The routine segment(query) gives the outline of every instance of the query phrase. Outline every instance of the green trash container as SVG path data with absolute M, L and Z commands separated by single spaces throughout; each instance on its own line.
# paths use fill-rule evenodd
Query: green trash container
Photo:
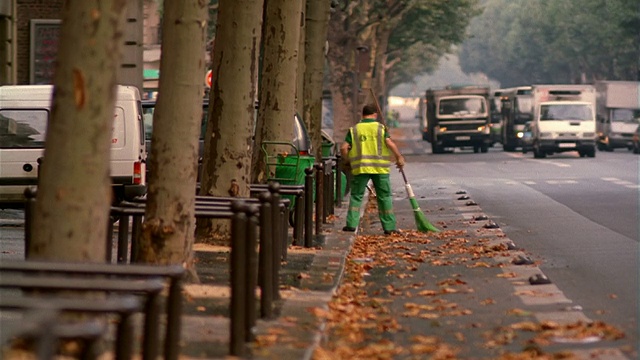
M 305 185 L 305 168 L 313 167 L 315 160 L 314 156 L 296 155 L 278 156 L 278 163 L 275 168 L 275 177 L 273 180 L 277 179 L 278 182 L 283 185 Z M 290 199 L 291 209 L 295 206 L 295 196 L 291 195 L 284 195 L 281 197 Z
M 322 156 L 324 157 L 328 157 L 333 155 L 333 149 L 335 144 L 330 142 L 322 142 Z

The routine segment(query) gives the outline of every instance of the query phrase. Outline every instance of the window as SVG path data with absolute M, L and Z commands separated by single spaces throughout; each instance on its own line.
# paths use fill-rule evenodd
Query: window
M 482 114 L 486 112 L 485 108 L 485 104 L 482 98 L 455 98 L 451 99 L 442 99 L 439 104 L 439 108 L 438 113 L 441 115 L 478 115 Z
M 594 119 L 590 108 L 588 105 L 580 104 L 554 104 L 550 105 L 541 105 L 540 119 L 541 121 L 552 120 L 572 120 L 586 121 Z
M 15 148 L 43 148 L 44 146 L 49 113 L 47 110 L 22 109 L 18 110 L 4 109 L 0 111 L 0 148 L 10 149 Z
M 631 122 L 640 120 L 640 110 L 636 109 L 611 109 L 611 121 L 618 122 Z

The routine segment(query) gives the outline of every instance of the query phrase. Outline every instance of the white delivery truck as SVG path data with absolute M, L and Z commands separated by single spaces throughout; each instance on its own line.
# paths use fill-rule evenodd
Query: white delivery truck
M 17 85 L 15 86 L 0 86 L 0 208 L 19 208 L 24 206 L 24 191 L 27 186 L 37 185 L 39 164 L 43 159 L 47 126 L 51 118 L 51 103 L 53 92 L 53 85 Z M 129 200 L 146 193 L 145 171 L 146 153 L 140 96 L 137 87 L 119 85 L 117 89 L 117 96 L 114 108 L 110 157 L 110 165 L 114 203 L 124 200 Z
M 533 119 L 529 127 L 531 131 L 531 145 L 535 158 L 542 158 L 555 153 L 571 151 L 577 151 L 581 157 L 595 157 L 596 141 L 595 99 L 596 95 L 594 86 L 590 85 L 533 85 L 532 89 L 533 97 Z
M 640 122 L 640 82 L 636 81 L 599 81 L 595 83 L 597 95 L 596 102 L 597 126 L 597 146 L 599 150 L 608 151 L 612 151 L 616 148 L 622 148 L 633 149 L 633 135 Z

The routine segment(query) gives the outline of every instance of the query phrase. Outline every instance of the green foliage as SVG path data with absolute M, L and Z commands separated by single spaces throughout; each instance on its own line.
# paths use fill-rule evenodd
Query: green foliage
M 432 72 L 437 65 L 440 57 L 451 50 L 452 45 L 460 44 L 466 37 L 466 30 L 472 18 L 480 13 L 477 0 L 420 0 L 414 2 L 409 11 L 405 12 L 393 30 L 389 39 L 388 62 L 398 61 L 393 68 L 390 86 L 410 81 L 418 74 Z
M 638 33 L 640 26 L 640 10 L 636 0 L 565 0 L 561 1 L 539 0 L 520 1 L 498 0 L 486 0 L 483 15 L 473 20 L 469 31 L 475 35 L 464 43 L 460 57 L 463 70 L 469 72 L 483 72 L 501 82 L 502 87 L 536 83 L 568 83 L 591 82 L 598 79 L 629 80 L 638 78 L 638 60 L 640 56 L 640 43 Z

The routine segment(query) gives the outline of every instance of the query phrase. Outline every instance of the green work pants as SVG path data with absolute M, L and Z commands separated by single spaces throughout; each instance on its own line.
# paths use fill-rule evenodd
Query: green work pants
M 393 212 L 392 198 L 391 193 L 390 178 L 389 174 L 361 174 L 352 176 L 351 185 L 351 190 L 350 201 L 347 216 L 347 227 L 357 228 L 360 217 L 360 210 L 364 194 L 369 180 L 372 180 L 376 192 L 376 196 L 378 207 L 378 214 L 384 231 L 396 230 L 396 218 Z

